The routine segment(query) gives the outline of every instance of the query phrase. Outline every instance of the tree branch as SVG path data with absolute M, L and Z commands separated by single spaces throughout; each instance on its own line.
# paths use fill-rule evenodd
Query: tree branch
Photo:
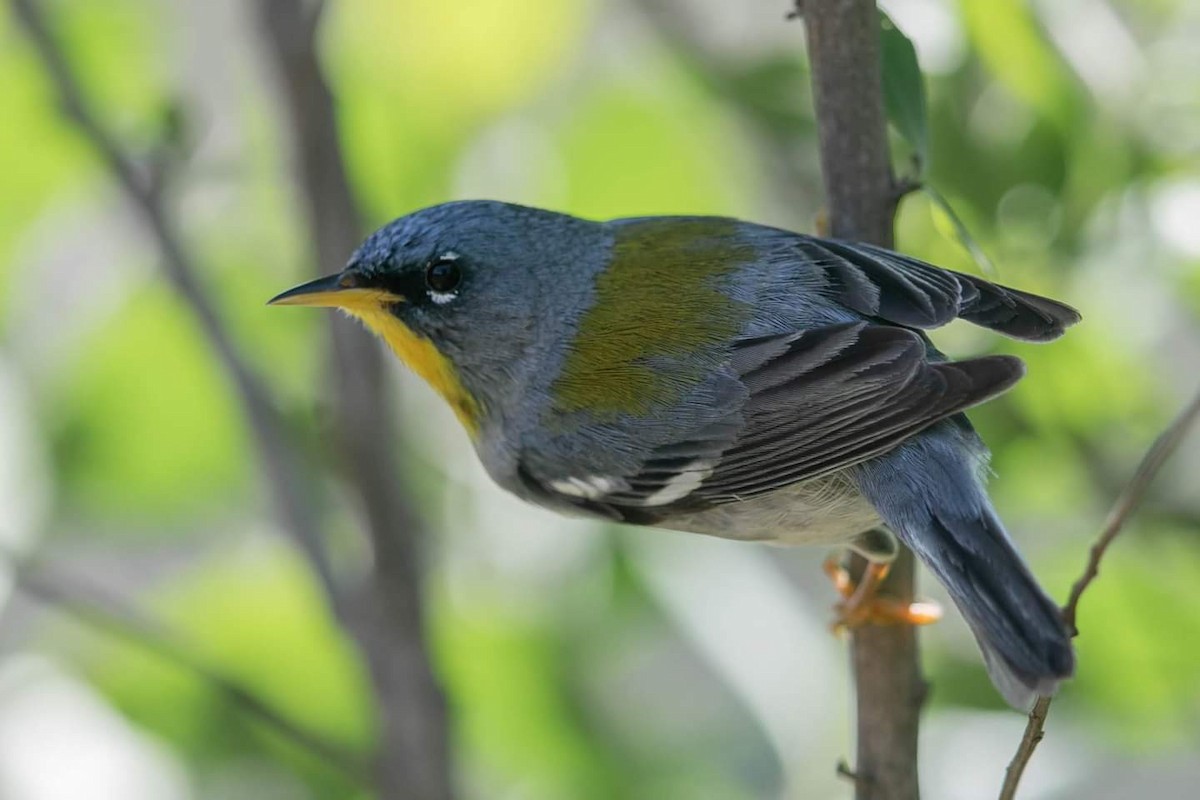
M 419 544 L 425 535 L 395 454 L 401 449 L 396 433 L 380 347 L 357 326 L 337 317 L 331 321 L 329 366 L 335 413 L 335 435 L 341 464 L 358 499 L 374 556 L 372 568 L 362 577 L 343 620 L 364 654 L 376 691 L 382 743 L 376 774 L 384 797 L 411 800 L 443 800 L 451 796 L 446 711 L 441 691 L 430 668 L 425 645 Z M 280 83 L 291 134 L 296 181 L 300 184 L 319 275 L 339 269 L 364 236 L 360 212 L 348 180 L 337 128 L 333 98 L 317 57 L 311 11 L 302 0 L 255 0 L 258 21 L 271 68 Z
M 832 236 L 890 246 L 892 242 L 896 192 L 890 163 L 880 71 L 879 17 L 874 0 L 812 0 L 796 4 L 806 28 L 827 206 Z M 852 654 L 857 700 L 857 730 L 856 797 L 860 800 L 916 800 L 919 796 L 917 757 L 919 715 L 926 691 L 919 664 L 915 629 L 910 626 L 864 626 L 853 631 Z M 903 549 L 881 591 L 903 602 L 912 601 L 916 567 L 911 553 Z M 851 567 L 860 576 L 865 562 L 855 555 Z
M 115 635 L 191 673 L 209 686 L 237 711 L 262 724 L 362 787 L 370 785 L 367 766 L 359 756 L 289 718 L 253 691 L 210 666 L 201 657 L 168 634 L 162 626 L 108 594 L 93 588 L 83 589 L 74 579 L 70 583 L 42 570 L 35 572 L 28 568 L 29 560 L 16 557 L 7 550 L 0 554 L 9 563 L 17 588 L 30 597 L 86 625 Z
M 1076 623 L 1077 608 L 1083 594 L 1098 576 L 1100 564 L 1112 543 L 1124 529 L 1127 523 L 1144 499 L 1150 485 L 1200 417 L 1200 389 L 1189 403 L 1155 441 L 1140 462 L 1133 476 L 1117 498 L 1101 532 L 1090 550 L 1088 560 L 1082 575 L 1073 585 L 1067 602 L 1063 609 L 1063 616 L 1074 635 L 1079 635 Z M 1048 696 L 1038 700 L 1029 716 L 1024 734 L 1016 752 L 1007 769 L 999 800 L 1014 800 L 1021 778 L 1038 745 L 1044 737 L 1044 727 L 1052 701 Z
M 140 174 L 135 161 L 102 126 L 84 98 L 79 80 L 49 27 L 36 0 L 9 0 L 15 16 L 25 29 L 52 82 L 65 116 L 72 122 L 98 154 L 143 219 L 161 251 L 164 276 L 195 315 L 203 333 L 235 389 L 257 447 L 279 517 L 308 558 L 333 606 L 339 606 L 340 596 L 321 536 L 319 504 L 315 501 L 317 482 L 288 436 L 286 427 L 264 384 L 260 382 L 233 341 L 216 308 L 198 279 L 199 269 L 166 209 L 161 193 L 152 189 L 149 180 Z
M 349 592 L 338 585 L 324 547 L 322 513 L 315 467 L 293 442 L 265 385 L 251 371 L 198 278 L 199 270 L 159 192 L 139 170 L 136 161 L 104 128 L 86 102 L 79 81 L 35 0 L 8 0 L 44 65 L 66 116 L 94 148 L 148 226 L 162 254 L 164 275 L 197 317 L 203 333 L 232 382 L 252 432 L 283 527 L 291 533 L 312 564 L 333 609 L 365 657 L 375 690 L 382 735 L 376 770 L 381 797 L 417 800 L 443 800 L 450 796 L 444 703 L 429 667 L 424 646 L 416 542 L 420 529 L 402 494 L 379 353 L 343 323 L 333 334 L 338 447 L 349 481 L 361 500 L 374 552 L 373 568 Z M 273 59 L 286 88 L 286 105 L 301 157 L 298 164 L 320 268 L 330 271 L 342 263 L 357 243 L 361 232 L 355 204 L 346 180 L 333 118 L 333 103 L 318 66 L 313 45 L 314 26 L 324 5 L 290 0 L 261 0 L 257 6 Z
M 806 29 L 827 207 L 834 237 L 892 246 L 895 186 L 890 163 L 880 70 L 879 19 L 874 0 L 814 0 L 802 4 L 801 11 Z

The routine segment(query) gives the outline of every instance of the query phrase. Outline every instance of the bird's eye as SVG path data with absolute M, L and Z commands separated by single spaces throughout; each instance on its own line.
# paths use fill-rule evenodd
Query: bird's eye
M 448 298 L 458 287 L 462 278 L 461 269 L 457 263 L 457 255 L 441 257 L 427 267 L 425 277 L 427 285 L 436 300 L 439 295 Z

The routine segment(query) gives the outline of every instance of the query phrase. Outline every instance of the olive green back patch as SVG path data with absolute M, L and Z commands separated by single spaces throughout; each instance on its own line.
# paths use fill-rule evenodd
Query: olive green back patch
M 609 266 L 596 278 L 594 306 L 584 315 L 561 372 L 551 390 L 557 410 L 567 413 L 587 410 L 603 420 L 624 413 L 645 413 L 655 406 L 677 402 L 722 361 L 728 342 L 739 332 L 751 309 L 721 293 L 722 279 L 755 258 L 754 246 L 737 241 L 735 221 L 716 218 L 688 220 L 649 220 L 619 228 Z M 661 363 L 651 365 L 648 360 L 660 357 L 680 360 L 664 369 Z

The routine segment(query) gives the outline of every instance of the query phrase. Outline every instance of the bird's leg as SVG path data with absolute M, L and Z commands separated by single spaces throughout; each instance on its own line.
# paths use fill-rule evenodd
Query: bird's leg
M 823 567 L 842 599 L 835 607 L 834 631 L 838 632 L 868 624 L 898 624 L 925 625 L 938 621 L 942 615 L 942 609 L 936 603 L 925 601 L 905 603 L 877 594 L 891 567 L 888 563 L 869 562 L 857 586 L 849 573 L 833 555 L 824 562 Z

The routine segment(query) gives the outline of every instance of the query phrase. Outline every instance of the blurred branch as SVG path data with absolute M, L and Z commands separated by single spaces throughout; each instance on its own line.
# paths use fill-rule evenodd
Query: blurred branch
M 318 505 L 315 501 L 316 480 L 304 467 L 305 462 L 289 439 L 285 425 L 265 386 L 259 381 L 229 335 L 211 298 L 200 283 L 198 265 L 194 261 L 150 176 L 140 173 L 134 158 L 107 132 L 85 99 L 77 73 L 71 68 L 61 44 L 52 34 L 37 0 L 8 0 L 15 16 L 25 29 L 55 89 L 63 113 L 93 147 L 149 227 L 160 250 L 165 277 L 196 316 L 202 331 L 233 383 L 251 429 L 280 518 L 310 560 L 332 604 L 337 607 L 340 597 L 320 533 Z
M 328 765 L 360 786 L 368 786 L 369 778 L 365 763 L 359 756 L 290 719 L 248 688 L 222 674 L 170 635 L 162 626 L 120 600 L 94 588 L 82 589 L 76 579 L 69 581 L 30 568 L 28 559 L 19 558 L 6 550 L 0 550 L 0 554 L 12 571 L 15 585 L 28 596 L 86 625 L 115 635 L 191 673 L 210 687 L 237 711 L 260 723 Z
M 879 16 L 874 0 L 813 0 L 796 4 L 806 29 L 827 206 L 832 236 L 892 246 L 896 193 L 889 153 L 881 77 Z M 857 800 L 916 800 L 919 796 L 917 755 L 919 714 L 927 690 L 919 666 L 916 633 L 912 626 L 868 626 L 853 631 L 852 658 L 857 699 L 857 748 L 855 792 Z M 912 554 L 903 547 L 881 591 L 907 604 L 914 595 L 915 566 Z M 860 576 L 866 563 L 857 555 L 852 562 L 855 573 Z
M 304 23 L 308 30 L 310 40 L 315 38 L 316 32 L 323 18 L 328 7 L 328 0 L 308 0 L 308 7 L 304 12 Z
M 1076 431 L 1065 431 L 1068 440 L 1078 453 L 1078 458 L 1094 491 L 1101 496 L 1117 496 L 1124 489 L 1128 479 L 1114 454 L 1094 440 Z M 1195 498 L 1179 498 L 1167 496 L 1156 498 L 1153 507 L 1142 510 L 1143 519 L 1149 516 L 1155 522 L 1163 525 L 1186 528 L 1200 528 L 1200 508 L 1196 507 Z
M 1166 462 L 1176 450 L 1200 415 L 1200 390 L 1191 401 L 1156 440 L 1143 458 L 1129 483 L 1118 497 L 1101 533 L 1090 551 L 1088 561 L 1083 574 L 1073 585 L 1067 602 L 1063 611 L 1065 620 L 1072 630 L 1076 630 L 1076 618 L 1077 608 L 1083 593 L 1098 576 L 1100 563 L 1112 543 L 1143 499 L 1150 485 Z
M 44 65 L 65 114 L 95 149 L 149 227 L 162 254 L 164 275 L 194 312 L 210 345 L 232 380 L 257 445 L 280 518 L 313 565 L 336 614 L 365 656 L 378 700 L 376 706 L 382 725 L 382 745 L 376 768 L 382 797 L 439 800 L 450 796 L 444 704 L 429 667 L 423 642 L 419 575 L 415 543 L 419 528 L 402 494 L 378 351 L 344 324 L 333 331 L 339 445 L 352 487 L 359 492 L 374 550 L 374 567 L 350 592 L 337 584 L 325 550 L 318 480 L 306 455 L 295 446 L 265 385 L 260 382 L 233 341 L 198 277 L 199 271 L 159 191 L 130 154 L 105 129 L 84 98 L 80 82 L 35 0 L 8 0 Z M 291 124 L 285 127 L 295 132 L 310 221 L 320 266 L 340 264 L 357 243 L 361 228 L 340 155 L 331 99 L 316 60 L 312 39 L 322 6 L 291 0 L 262 0 L 258 5 L 266 38 L 285 86 Z
M 374 556 L 372 568 L 355 589 L 342 620 L 366 658 L 375 689 L 383 742 L 376 771 L 382 796 L 410 800 L 443 800 L 452 796 L 445 701 L 430 667 L 425 645 L 419 544 L 425 535 L 395 454 L 402 449 L 396 432 L 380 346 L 352 323 L 336 317 L 331 322 L 329 366 L 336 418 L 335 431 L 341 463 L 359 502 Z M 349 183 L 337 129 L 334 100 L 319 63 L 309 6 L 301 0 L 257 0 L 255 5 L 269 63 L 280 83 L 292 138 L 293 165 L 302 196 L 319 274 L 339 270 L 364 236 L 361 214 Z
M 1102 530 L 1092 547 L 1083 574 L 1073 585 L 1067 602 L 1063 609 L 1064 620 L 1077 636 L 1076 618 L 1078 605 L 1083 594 L 1098 576 L 1100 564 L 1112 543 L 1123 530 L 1134 512 L 1142 502 L 1152 482 L 1200 417 L 1200 389 L 1190 402 L 1155 441 L 1140 462 L 1133 476 L 1117 498 Z M 1023 773 L 1038 745 L 1044 737 L 1044 728 L 1052 700 L 1047 696 L 1039 699 L 1030 714 L 1022 740 L 1007 769 L 999 800 L 1014 800 Z

